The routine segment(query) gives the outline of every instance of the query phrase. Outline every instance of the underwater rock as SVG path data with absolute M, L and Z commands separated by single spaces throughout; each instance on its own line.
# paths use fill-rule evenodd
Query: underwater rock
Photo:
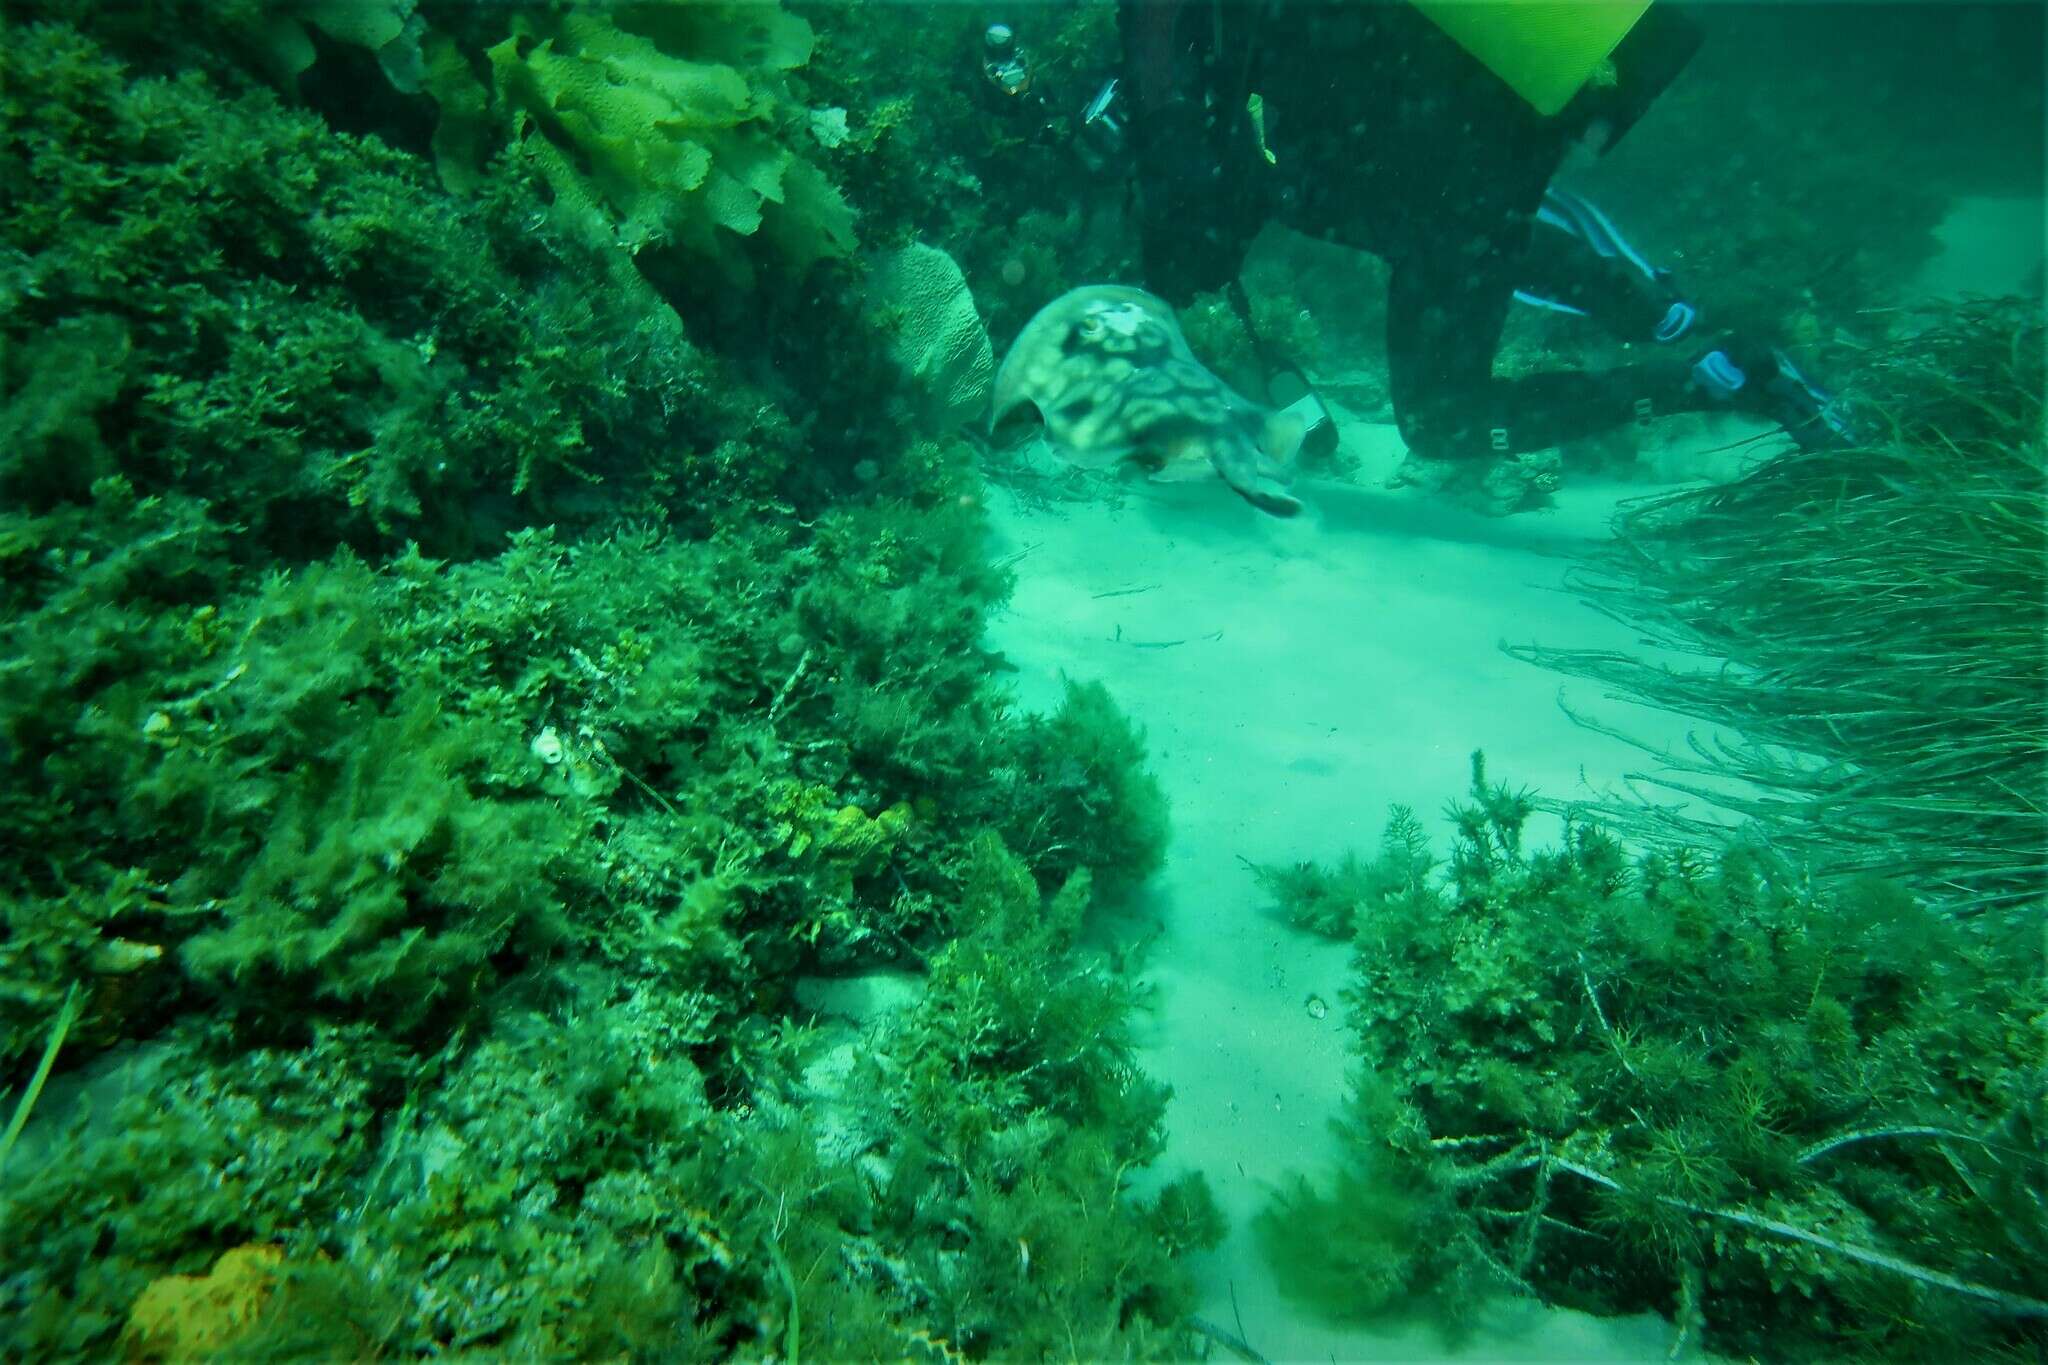
M 1451 499 L 1469 510 L 1493 518 L 1549 507 L 1562 481 L 1562 459 L 1555 449 L 1516 454 L 1498 459 L 1452 460 L 1425 457 L 1411 452 L 1386 481 L 1389 489 L 1413 487 Z
M 993 366 L 992 347 L 961 269 L 945 251 L 920 243 L 881 255 L 874 263 L 869 286 L 869 308 L 881 316 L 891 336 L 890 355 L 928 400 L 934 415 L 949 427 L 974 422 L 988 402 Z
M 420 92 L 423 69 L 421 42 L 426 27 L 414 12 L 416 0 L 294 0 L 270 8 L 250 28 L 255 50 L 271 76 L 281 85 L 294 88 L 299 77 L 316 63 L 317 50 L 308 29 L 317 30 L 327 39 L 342 46 L 361 48 L 373 53 L 393 88 L 408 95 Z
M 801 1076 L 805 1119 L 809 1122 L 818 1159 L 828 1168 L 842 1169 L 886 1144 L 890 1136 L 883 1111 L 867 1086 L 871 1079 L 859 1064 L 871 1044 L 864 1036 L 847 1029 L 835 1044 L 807 1065 Z
M 913 1009 L 924 994 L 926 982 L 922 974 L 892 970 L 879 970 L 843 976 L 804 976 L 794 979 L 793 992 L 799 1003 L 809 1011 L 867 1028 Z

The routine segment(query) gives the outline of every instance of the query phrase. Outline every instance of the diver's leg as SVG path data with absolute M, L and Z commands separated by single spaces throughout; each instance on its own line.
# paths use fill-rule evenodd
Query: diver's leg
M 1806 449 L 1846 443 L 1852 436 L 1831 396 L 1800 371 L 1782 351 L 1756 340 L 1756 332 L 1719 323 L 1711 334 L 1702 325 L 1702 310 L 1676 290 L 1670 272 L 1652 266 L 1597 206 L 1575 193 L 1554 188 L 1546 192 L 1530 237 L 1515 268 L 1518 301 L 1587 317 L 1621 340 L 1670 350 L 1662 364 L 1609 371 L 1616 382 L 1636 385 L 1630 406 L 1638 420 L 1673 412 L 1734 408 L 1781 424 Z M 1684 375 L 1684 383 L 1648 374 L 1653 367 Z
M 1699 316 L 1697 307 L 1678 293 L 1669 271 L 1654 266 L 1633 247 L 1600 209 L 1581 196 L 1553 188 L 1545 192 L 1529 236 L 1513 269 L 1517 299 L 1528 305 L 1586 316 L 1621 341 L 1676 346 L 1695 334 Z
M 1410 256 L 1392 262 L 1387 309 L 1387 354 L 1390 394 L 1398 426 L 1409 450 L 1423 457 L 1448 460 L 1485 458 L 1494 448 L 1490 433 L 1500 420 L 1491 403 L 1491 373 L 1510 294 L 1501 290 L 1452 289 L 1453 270 L 1424 257 Z
M 1493 376 L 1493 362 L 1515 286 L 1504 272 L 1487 264 L 1414 255 L 1394 263 L 1389 287 L 1388 348 L 1390 390 L 1403 438 L 1414 453 L 1437 459 L 1483 459 L 1540 450 L 1635 421 L 1646 411 L 1674 411 L 1683 403 L 1701 401 L 1683 367 L 1631 366 L 1597 372 L 1555 372 L 1507 379 Z

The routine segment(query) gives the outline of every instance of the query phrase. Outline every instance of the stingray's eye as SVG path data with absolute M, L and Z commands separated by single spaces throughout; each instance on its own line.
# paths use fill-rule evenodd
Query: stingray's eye
M 1078 326 L 1078 334 L 1082 339 L 1091 341 L 1100 338 L 1104 333 L 1106 326 L 1105 321 L 1098 315 L 1092 314 L 1083 318 Z

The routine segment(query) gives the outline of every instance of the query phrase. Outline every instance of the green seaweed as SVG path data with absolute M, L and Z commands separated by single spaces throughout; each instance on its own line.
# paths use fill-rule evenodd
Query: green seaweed
M 1170 1266 L 1170 1257 L 1217 1241 L 1222 1224 L 1198 1175 L 1170 1183 L 1148 1202 L 1130 1198 L 1126 1174 L 1158 1155 L 1165 1094 L 1132 1066 L 1129 1024 L 1136 988 L 1105 961 L 1074 946 L 1091 891 L 1084 871 L 1044 898 L 1028 868 L 990 837 L 972 849 L 964 890 L 962 935 L 934 961 L 929 987 L 898 1040 L 876 1060 L 899 1144 L 891 1150 L 884 1215 L 940 1236 L 911 1262 L 934 1302 L 935 1319 L 952 1347 L 974 1357 L 1016 1358 L 1058 1353 L 1091 1359 L 1114 1349 L 1178 1355 L 1169 1329 L 1188 1308 L 1190 1286 Z
M 1098 687 L 1037 718 L 1017 708 L 980 636 L 1009 576 L 989 563 L 978 479 L 963 445 L 912 442 L 885 418 L 840 434 L 686 336 L 679 316 L 554 220 L 529 167 L 500 157 L 460 196 L 438 185 L 419 147 L 335 130 L 323 69 L 370 58 L 300 5 L 281 11 L 315 46 L 290 108 L 249 67 L 255 46 L 201 42 L 254 10 L 197 18 L 150 54 L 137 15 L 48 3 L 10 33 L 0 145 L 10 206 L 0 237 L 11 366 L 0 394 L 0 852 L 0 1071 L 26 1084 L 55 1032 L 65 1039 L 0 1184 L 0 1307 L 26 1360 L 156 1351 L 158 1338 L 123 1325 L 145 1288 L 257 1247 L 266 1289 L 216 1354 L 259 1361 L 313 1353 L 627 1357 L 1184 1354 L 1185 1256 L 1220 1232 L 1198 1177 L 1135 1192 L 1159 1141 L 1162 1092 L 1135 1069 L 1128 1036 L 1139 993 L 1077 940 L 1094 902 L 1135 888 L 1162 856 L 1165 813 L 1134 728 Z M 923 981 L 922 1002 L 853 1038 L 799 1003 L 806 975 L 887 967 Z M 819 326 L 854 350 L 875 339 L 851 309 Z M 725 308 L 753 302 L 708 276 L 698 288 Z M 818 1059 L 859 1056 L 833 1080 Z
M 725 401 L 705 388 L 715 369 L 690 346 L 673 314 L 613 292 L 578 290 L 563 271 L 592 268 L 588 253 L 553 234 L 529 231 L 541 205 L 532 185 L 502 173 L 472 205 L 438 191 L 418 161 L 374 140 L 339 135 L 259 88 L 229 97 L 197 74 L 135 80 L 94 40 L 61 25 L 16 25 L 4 58 L 8 106 L 0 148 L 12 200 L 4 236 L 8 419 L 0 482 L 18 510 L 83 499 L 95 479 L 120 474 L 144 497 L 171 491 L 210 502 L 247 552 L 314 557 L 340 542 L 380 549 L 412 538 L 444 551 L 485 545 L 544 506 L 574 505 L 596 477 L 620 482 L 619 499 L 652 496 L 644 454 L 652 445 L 711 448 L 734 433 Z M 685 483 L 674 502 L 706 491 Z
M 1261 1224 L 1294 1293 L 1325 1310 L 1353 1316 L 1394 1309 L 1427 1290 L 1445 1323 L 1462 1322 L 1477 1291 L 1522 1292 L 1599 1313 L 1666 1312 L 1710 1349 L 1787 1358 L 1838 1358 L 1845 1353 L 1913 1359 L 2032 1349 L 2047 1315 L 2048 1244 L 2039 1235 L 2048 1182 L 2038 1145 L 2046 1054 L 2037 1022 L 2048 990 L 2034 937 L 1992 921 L 1954 921 L 1894 886 L 1867 877 L 1824 890 L 1760 852 L 1630 854 L 1594 826 L 1572 821 L 1551 851 L 1522 845 L 1529 795 L 1489 783 L 1475 758 L 1472 798 L 1451 810 L 1456 835 L 1447 874 L 1357 907 L 1351 1011 L 1361 1062 L 1337 1170 L 1285 1189 Z M 1317 1230 L 1329 1254 L 1304 1253 L 1300 1228 Z M 1396 839 L 1388 855 L 1411 858 L 1413 844 Z
M 1390 812 L 1379 855 L 1369 861 L 1349 852 L 1330 869 L 1308 861 L 1288 866 L 1262 865 L 1253 868 L 1255 881 L 1288 923 L 1326 937 L 1348 942 L 1361 919 L 1389 899 L 1411 895 L 1420 888 L 1435 866 L 1420 822 L 1409 807 L 1395 805 Z
M 443 121 L 434 141 L 443 178 L 454 187 L 472 187 L 483 169 L 464 152 L 492 142 L 472 124 L 483 117 L 503 126 L 514 154 L 526 160 L 552 192 L 551 214 L 567 233 L 629 259 L 672 251 L 695 265 L 707 261 L 744 288 L 753 284 L 754 264 L 738 245 L 756 236 L 773 247 L 782 267 L 798 275 L 816 261 L 854 250 L 853 211 L 827 175 L 801 151 L 805 118 L 786 87 L 786 75 L 809 62 L 814 38 L 809 22 L 772 4 L 645 3 L 607 7 L 602 13 L 531 11 L 512 15 L 508 34 L 482 53 L 490 71 L 490 100 L 479 99 L 474 78 L 452 57 L 438 55 L 430 70 Z
M 1048 716 L 1028 718 L 1011 768 L 1002 775 L 1017 795 L 1016 811 L 1029 819 L 1012 821 L 1007 835 L 1042 875 L 1057 882 L 1075 870 L 1090 869 L 1098 881 L 1099 894 L 1122 897 L 1163 865 L 1168 831 L 1168 808 L 1159 784 L 1143 767 L 1143 733 L 1122 715 L 1102 683 L 1068 681 L 1062 704 Z

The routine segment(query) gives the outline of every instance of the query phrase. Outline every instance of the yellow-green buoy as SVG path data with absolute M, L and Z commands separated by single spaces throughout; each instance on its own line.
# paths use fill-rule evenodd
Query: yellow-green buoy
M 1415 0 L 1416 7 L 1544 116 L 1556 114 L 1601 69 L 1612 52 L 1649 7 L 1651 0 Z

